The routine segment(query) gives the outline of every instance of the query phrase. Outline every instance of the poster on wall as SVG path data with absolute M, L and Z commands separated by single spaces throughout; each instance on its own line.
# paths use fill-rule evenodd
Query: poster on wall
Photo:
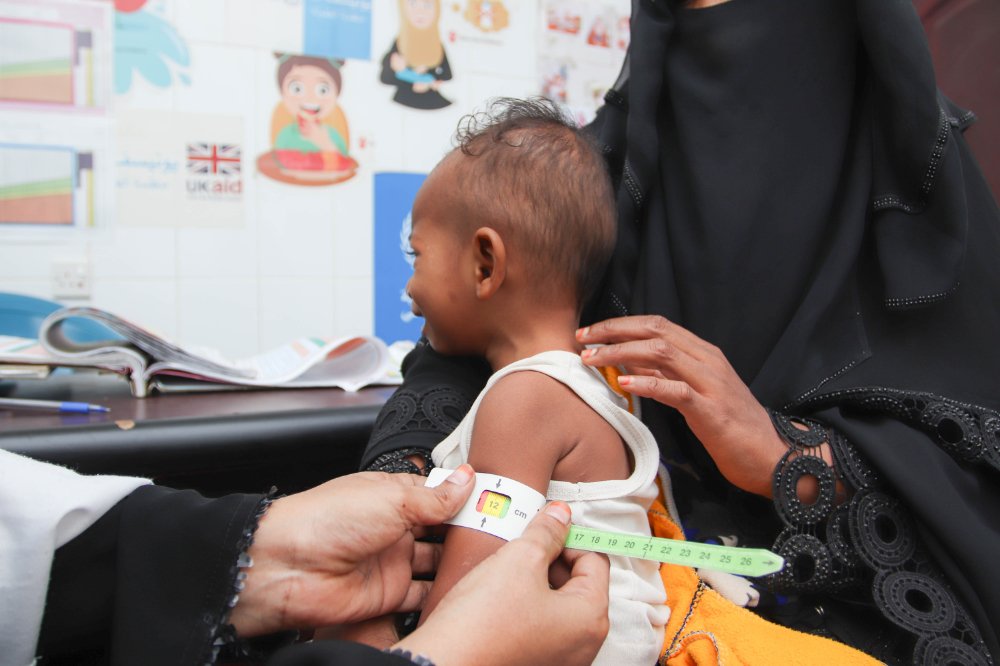
M 111 3 L 82 3 L 63 0 L 0 0 L 0 224 L 5 234 L 95 228 L 107 217 L 108 184 L 108 108 L 112 93 L 111 72 L 113 41 L 113 11 Z
M 53 111 L 72 113 L 105 111 L 110 95 L 110 69 L 112 44 L 111 7 L 105 3 L 87 4 L 48 0 L 0 0 L 0 108 Z
M 305 0 L 303 10 L 303 53 L 315 56 L 368 60 L 371 56 L 371 0 Z
M 452 102 L 441 93 L 442 83 L 452 79 L 452 73 L 440 29 L 441 11 L 441 0 L 398 0 L 398 31 L 390 47 L 382 59 L 380 77 L 382 83 L 395 87 L 393 101 L 404 106 L 421 110 L 434 110 L 448 107 Z
M 168 88 L 176 83 L 189 84 L 191 60 L 188 45 L 173 25 L 165 17 L 165 8 L 162 2 L 150 2 L 146 0 L 114 0 L 115 14 L 115 42 L 114 65 L 115 92 L 120 95 L 128 93 L 138 78 L 155 87 Z
M 358 163 L 350 153 L 350 133 L 348 119 L 339 103 L 340 94 L 344 84 L 345 61 L 341 59 L 282 53 L 276 55 L 276 77 L 279 98 L 271 114 L 269 131 L 270 149 L 257 158 L 258 171 L 269 178 L 288 184 L 308 186 L 332 185 L 348 180 L 357 173 Z
M 0 110 L 0 224 L 5 236 L 48 234 L 101 227 L 108 222 L 113 194 L 109 125 L 107 117 L 72 113 L 28 113 Z
M 467 75 L 487 74 L 513 78 L 519 78 L 529 74 L 535 68 L 538 14 L 535 4 L 505 0 L 463 0 L 445 4 L 442 20 L 442 34 L 457 60 L 462 63 L 462 72 Z
M 62 226 L 91 227 L 95 222 L 94 202 L 93 153 L 65 146 L 0 143 L 0 225 Z
M 539 93 L 563 105 L 581 126 L 593 119 L 597 109 L 603 102 L 603 96 L 617 78 L 630 40 L 630 3 L 626 0 L 602 0 L 595 2 L 584 2 L 580 0 L 543 0 L 542 7 L 538 64 Z
M 409 254 L 410 218 L 411 207 L 417 192 L 425 179 L 426 174 L 402 173 L 377 173 L 374 178 L 375 207 L 374 216 L 375 335 L 389 343 L 401 340 L 417 341 L 420 336 L 424 319 L 415 316 L 411 310 L 412 302 L 407 295 L 405 289 L 412 272 L 413 257 Z
M 116 182 L 118 223 L 123 226 L 198 227 L 242 226 L 244 218 L 244 173 L 242 149 L 243 121 L 239 116 L 141 111 L 129 111 L 119 115 L 117 130 Z

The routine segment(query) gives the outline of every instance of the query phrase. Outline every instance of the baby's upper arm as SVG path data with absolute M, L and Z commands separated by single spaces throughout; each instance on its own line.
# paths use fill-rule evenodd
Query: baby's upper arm
M 567 407 L 579 400 L 571 390 L 553 378 L 538 372 L 520 371 L 501 378 L 483 398 L 476 416 L 468 462 L 479 472 L 491 473 L 513 478 L 545 494 L 556 464 L 568 451 L 575 439 L 571 420 L 565 418 Z
M 556 380 L 537 372 L 521 371 L 502 377 L 484 397 L 477 412 L 473 431 L 469 462 L 477 472 L 490 473 L 514 479 L 545 494 L 555 466 L 574 441 L 572 428 L 568 429 L 561 405 L 572 392 Z M 434 584 L 425 605 L 425 613 L 429 613 L 448 590 L 472 568 L 503 545 L 503 539 L 473 529 L 453 526 L 449 528 Z

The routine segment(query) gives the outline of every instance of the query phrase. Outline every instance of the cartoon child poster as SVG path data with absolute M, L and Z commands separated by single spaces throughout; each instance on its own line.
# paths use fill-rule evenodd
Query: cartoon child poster
M 273 149 L 259 157 L 257 163 L 259 171 L 270 178 L 286 183 L 302 185 L 328 185 L 345 181 L 356 174 L 358 163 L 349 154 L 350 140 L 347 119 L 338 102 L 343 83 L 341 71 L 345 62 L 340 59 L 287 54 L 275 54 L 278 60 L 277 81 L 281 98 L 272 113 L 270 137 Z
M 382 61 L 381 82 L 397 87 L 393 101 L 415 109 L 430 110 L 444 108 L 452 103 L 439 92 L 442 82 L 452 79 L 451 70 L 440 35 L 439 24 L 441 13 L 440 0 L 399 0 L 399 34 Z

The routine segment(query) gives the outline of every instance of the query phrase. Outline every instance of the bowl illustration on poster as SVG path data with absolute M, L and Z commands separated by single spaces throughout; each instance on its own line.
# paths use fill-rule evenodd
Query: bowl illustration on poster
M 258 170 L 267 177 L 284 183 L 308 186 L 330 185 L 345 181 L 356 175 L 358 163 L 349 153 L 350 137 L 347 119 L 338 102 L 343 83 L 341 71 L 345 60 L 339 59 L 278 53 L 277 83 L 281 97 L 272 114 L 270 132 L 272 149 L 259 157 L 257 161 Z

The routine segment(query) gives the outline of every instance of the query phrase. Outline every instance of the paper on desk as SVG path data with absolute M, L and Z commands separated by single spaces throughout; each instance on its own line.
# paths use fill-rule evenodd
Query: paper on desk
M 0 363 L 101 368 L 117 372 L 128 378 L 136 397 L 146 397 L 151 387 L 161 387 L 157 377 L 175 377 L 204 383 L 203 388 L 226 385 L 283 388 L 316 387 L 339 387 L 352 392 L 370 384 L 399 384 L 401 380 L 398 364 L 383 341 L 373 336 L 352 336 L 333 339 L 303 337 L 247 359 L 232 361 L 215 351 L 191 346 L 183 347 L 107 311 L 89 307 L 63 308 L 48 316 L 41 325 L 38 341 L 19 338 L 0 338 Z M 98 322 L 108 329 L 108 339 L 91 342 L 77 342 L 63 325 L 72 318 L 81 318 Z M 172 390 L 179 390 L 180 383 L 168 380 Z

